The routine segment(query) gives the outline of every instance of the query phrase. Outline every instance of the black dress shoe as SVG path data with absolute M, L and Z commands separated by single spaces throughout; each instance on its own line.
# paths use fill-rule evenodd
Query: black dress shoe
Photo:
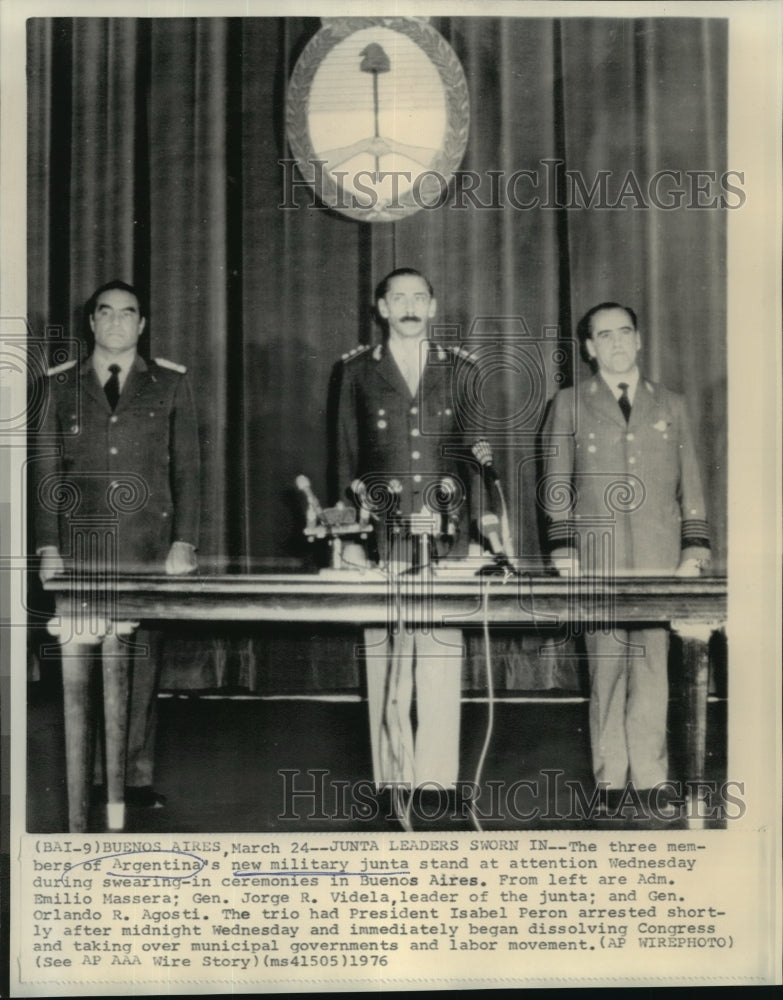
M 682 819 L 684 803 L 676 798 L 671 792 L 664 788 L 642 789 L 640 796 L 645 806 L 646 816 L 649 820 L 663 824 L 669 824 Z
M 105 785 L 101 784 L 92 784 L 90 791 L 90 801 L 92 805 L 105 805 L 107 801 L 107 793 Z
M 156 792 L 150 785 L 147 786 L 126 786 L 124 791 L 125 803 L 133 807 L 149 809 L 159 809 L 164 807 L 166 803 L 166 796 Z
M 619 810 L 624 794 L 624 789 L 612 789 L 600 788 L 598 797 L 597 814 L 601 818 L 608 818 L 610 819 L 619 818 Z

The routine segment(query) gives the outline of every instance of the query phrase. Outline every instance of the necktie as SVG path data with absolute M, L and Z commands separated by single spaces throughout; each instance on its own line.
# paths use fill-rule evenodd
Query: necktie
M 631 405 L 628 393 L 629 384 L 622 382 L 618 383 L 618 387 L 621 391 L 621 394 L 618 400 L 618 404 L 624 416 L 626 423 L 629 421 L 631 410 Z
M 118 376 L 121 369 L 119 365 L 113 364 L 109 366 L 110 377 L 104 386 L 104 391 L 107 399 L 112 410 L 116 408 L 120 393 L 119 382 Z

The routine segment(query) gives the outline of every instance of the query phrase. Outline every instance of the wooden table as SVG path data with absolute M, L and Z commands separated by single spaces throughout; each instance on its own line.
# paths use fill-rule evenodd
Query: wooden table
M 433 624 L 452 627 L 518 626 L 553 634 L 565 625 L 669 628 L 683 638 L 683 677 L 687 700 L 686 740 L 688 777 L 695 782 L 704 777 L 710 636 L 726 623 L 727 588 L 725 578 L 624 577 L 571 579 L 526 574 L 514 577 L 477 576 L 470 567 L 386 579 L 377 572 L 326 572 L 316 575 L 204 575 L 188 576 L 128 575 L 112 580 L 87 577 L 59 577 L 47 582 L 46 589 L 55 593 L 63 657 L 64 701 L 70 830 L 86 831 L 90 780 L 89 765 L 89 645 L 102 644 L 109 828 L 122 829 L 128 682 L 125 632 L 137 621 L 198 621 L 296 622 L 424 628 Z

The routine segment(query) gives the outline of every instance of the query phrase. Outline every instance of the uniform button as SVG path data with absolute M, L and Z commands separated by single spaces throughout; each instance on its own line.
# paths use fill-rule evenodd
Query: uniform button
M 668 440 L 668 434 L 666 433 L 663 434 L 663 439 L 666 440 Z
M 451 408 L 446 408 L 444 411 L 445 415 L 448 416 L 452 415 L 452 411 Z
M 415 416 L 418 412 L 418 407 L 414 405 L 413 407 L 412 405 L 409 412 Z
M 634 456 L 630 456 L 628 460 L 629 464 L 634 464 L 636 463 L 636 459 Z
M 78 424 L 75 424 L 71 426 L 70 431 L 72 434 L 76 434 L 79 432 L 79 428 Z
M 387 426 L 387 421 L 383 419 L 379 419 L 377 422 L 377 427 L 380 429 L 385 429 Z
M 588 452 L 592 453 L 596 453 L 597 449 L 595 445 L 589 445 L 588 448 Z
M 156 417 L 155 416 L 155 411 L 149 411 L 149 416 L 152 418 Z
M 589 433 L 589 438 L 592 439 L 596 438 L 595 437 L 595 434 L 592 432 Z
M 626 436 L 626 441 L 630 441 L 634 440 L 634 434 L 632 433 L 627 433 Z
M 117 423 L 118 419 L 117 415 L 112 415 L 110 418 L 110 423 L 114 424 Z
M 418 451 L 413 451 L 411 455 L 412 459 L 417 460 L 420 458 L 420 452 Z
M 169 512 L 164 511 L 160 514 L 163 518 L 167 518 L 169 516 L 168 513 Z
M 421 482 L 422 478 L 420 474 L 415 474 L 413 477 L 414 482 L 418 483 Z
M 414 427 L 411 431 L 411 436 L 416 437 L 418 437 L 420 433 L 419 429 Z
M 118 450 L 116 447 L 112 447 L 108 450 L 111 455 L 115 455 L 118 454 Z
M 386 411 L 384 411 L 386 410 L 382 408 L 378 410 L 378 415 L 382 417 L 383 416 L 385 416 Z

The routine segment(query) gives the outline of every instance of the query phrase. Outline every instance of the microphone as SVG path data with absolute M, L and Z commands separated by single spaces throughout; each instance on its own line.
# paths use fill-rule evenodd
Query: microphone
M 489 543 L 493 555 L 504 558 L 507 558 L 499 533 L 500 527 L 500 521 L 496 514 L 488 513 L 482 516 L 480 520 L 480 527 L 482 533 Z
M 485 439 L 479 439 L 473 445 L 471 450 L 474 456 L 480 463 L 489 481 L 493 486 L 499 482 L 499 476 L 493 465 L 493 454 L 490 442 Z
M 437 487 L 443 502 L 442 513 L 445 529 L 442 534 L 453 538 L 457 533 L 458 516 L 457 511 L 459 506 L 454 503 L 459 499 L 459 492 L 456 481 L 450 476 L 444 476 Z
M 507 505 L 501 481 L 499 476 L 493 465 L 493 454 L 490 442 L 485 439 L 479 439 L 472 446 L 472 453 L 481 465 L 489 484 L 495 487 L 500 500 L 502 520 L 501 525 L 501 536 L 503 540 L 503 547 L 509 558 L 513 555 L 514 549 L 511 532 Z
M 361 479 L 357 478 L 352 481 L 348 491 L 352 496 L 356 503 L 359 509 L 359 519 L 361 524 L 367 524 L 373 515 L 377 521 L 377 515 L 373 514 L 367 502 L 367 488 L 365 484 Z
M 403 491 L 403 485 L 398 479 L 392 479 L 388 481 L 387 486 L 391 499 L 391 509 L 390 513 L 395 517 L 399 512 L 400 499 Z
M 295 481 L 296 487 L 305 494 L 308 504 L 308 520 L 314 524 L 317 521 L 323 521 L 323 511 L 317 498 L 312 490 L 310 480 L 304 475 L 298 475 Z

